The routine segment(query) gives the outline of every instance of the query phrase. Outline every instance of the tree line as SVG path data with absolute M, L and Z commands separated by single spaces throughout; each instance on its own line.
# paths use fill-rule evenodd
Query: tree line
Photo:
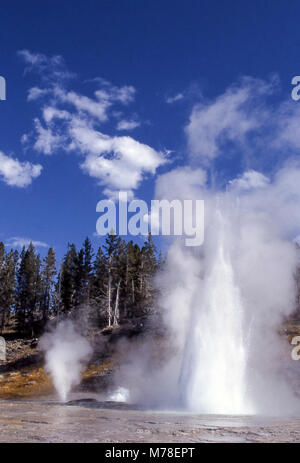
M 109 327 L 116 326 L 128 320 L 146 316 L 155 308 L 156 291 L 153 285 L 153 277 L 162 265 L 162 257 L 157 251 L 150 233 L 142 247 L 131 241 L 127 243 L 117 235 L 111 234 L 106 237 L 105 244 L 94 253 L 90 239 L 86 238 L 81 248 L 77 250 L 75 245 L 70 243 L 60 265 L 57 262 L 54 249 L 50 247 L 43 261 L 32 243 L 20 252 L 13 250 L 6 250 L 4 243 L 0 242 L 0 333 L 4 330 L 8 323 L 14 321 L 19 335 L 33 335 L 52 318 L 70 316 L 79 317 L 83 322 Z

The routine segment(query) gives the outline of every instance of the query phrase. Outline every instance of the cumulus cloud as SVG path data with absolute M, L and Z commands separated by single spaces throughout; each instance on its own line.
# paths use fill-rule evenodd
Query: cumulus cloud
M 2 179 L 7 185 L 12 186 L 21 187 L 19 188 L 25 187 L 31 184 L 33 179 L 37 178 L 41 174 L 42 166 L 38 164 L 33 164 L 29 162 L 22 162 L 6 155 L 0 151 L 0 175 Z
M 81 169 L 92 177 L 97 179 L 100 185 L 104 187 L 104 193 L 110 197 L 114 197 L 117 190 L 124 189 L 132 197 L 135 189 L 139 187 L 145 175 L 154 175 L 157 169 L 166 162 L 166 153 L 159 151 L 130 137 L 108 135 L 104 133 L 101 126 L 109 120 L 112 106 L 118 104 L 124 108 L 134 100 L 136 91 L 134 87 L 127 85 L 118 88 L 102 78 L 92 79 L 98 88 L 94 92 L 92 96 L 86 96 L 68 88 L 64 80 L 59 78 L 62 69 L 66 70 L 63 59 L 57 56 L 51 58 L 25 50 L 19 53 L 29 66 L 31 71 L 35 71 L 40 75 L 47 71 L 52 74 L 52 78 L 46 82 L 46 86 L 33 87 L 29 90 L 28 101 L 43 99 L 42 118 L 34 118 L 34 133 L 23 136 L 23 141 L 27 144 L 31 142 L 35 150 L 46 155 L 51 155 L 58 151 L 74 152 L 84 157 L 80 164 Z M 123 117 L 123 111 L 118 111 L 118 117 L 122 117 L 117 126 L 117 130 L 130 131 L 140 125 L 139 121 Z
M 75 143 L 80 146 L 81 150 L 86 151 L 87 155 L 81 166 L 89 175 L 98 179 L 101 185 L 106 185 L 105 192 L 108 196 L 114 196 L 113 191 L 119 189 L 127 191 L 133 197 L 133 190 L 138 188 L 143 178 L 144 174 L 154 174 L 157 168 L 166 162 L 163 156 L 148 146 L 137 141 L 130 137 L 110 137 L 86 128 L 75 128 L 73 132 Z

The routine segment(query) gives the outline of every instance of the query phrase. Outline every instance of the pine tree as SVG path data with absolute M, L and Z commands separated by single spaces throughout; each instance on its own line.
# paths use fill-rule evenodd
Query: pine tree
M 141 260 L 141 251 L 139 246 L 130 241 L 127 246 L 126 278 L 126 316 L 129 317 L 135 316 L 138 314 L 139 300 L 139 272 Z
M 20 334 L 33 334 L 36 328 L 41 328 L 53 313 L 57 317 L 71 314 L 89 325 L 91 321 L 111 327 L 119 325 L 131 319 L 143 317 L 154 309 L 157 295 L 153 282 L 153 277 L 163 262 L 162 256 L 157 257 L 157 252 L 150 233 L 142 248 L 132 242 L 127 243 L 112 232 L 106 237 L 105 246 L 99 248 L 94 261 L 91 241 L 87 237 L 78 253 L 74 244 L 68 244 L 68 249 L 61 263 L 58 276 L 56 272 L 56 262 L 54 250 L 50 248 L 42 263 L 31 243 L 27 249 L 23 248 L 19 257 L 16 251 L 6 252 L 4 244 L 0 242 L 0 331 L 4 328 L 10 314 L 14 314 Z
M 156 247 L 153 241 L 151 233 L 149 233 L 146 241 L 141 251 L 141 266 L 139 271 L 141 286 L 140 285 L 141 304 L 143 312 L 149 312 L 153 307 L 154 300 L 155 294 L 155 290 L 153 286 L 153 278 L 158 268 L 158 263 L 156 255 L 157 251 Z
M 4 262 L 5 254 L 5 246 L 3 242 L 0 242 L 0 269 L 1 271 Z
M 21 255 L 21 260 L 17 276 L 17 289 L 16 293 L 17 297 L 17 302 L 16 306 L 17 318 L 19 332 L 23 333 L 23 334 L 27 332 L 33 334 L 35 316 L 38 310 L 41 299 L 41 287 L 40 264 L 40 257 L 36 256 L 34 247 L 31 242 L 28 249 L 23 248 Z
M 106 320 L 106 283 L 108 279 L 107 270 L 107 261 L 105 256 L 100 246 L 96 255 L 96 257 L 93 266 L 93 270 L 91 280 L 90 301 L 94 309 L 95 313 L 95 320 L 99 321 L 102 325 L 102 319 L 105 318 Z
M 84 296 L 84 253 L 83 249 L 80 249 L 76 257 L 74 262 L 75 266 L 74 281 L 74 299 L 73 310 L 78 308 L 83 302 Z
M 93 252 L 91 242 L 88 237 L 84 241 L 82 249 L 79 252 L 77 258 L 76 286 L 77 290 L 77 306 L 84 304 L 85 306 L 89 306 L 90 289 L 92 274 L 93 264 L 92 266 Z
M 42 280 L 42 301 L 41 306 L 42 304 L 43 321 L 45 322 L 48 320 L 51 308 L 51 304 L 53 300 L 54 282 L 54 278 L 56 274 L 56 262 L 55 253 L 53 249 L 49 248 L 47 256 L 44 258 L 42 268 L 41 274 Z
M 4 257 L 1 258 L 0 279 L 0 316 L 1 314 L 0 323 L 0 332 L 2 333 L 8 318 L 12 310 L 15 300 L 16 269 L 18 260 L 18 252 L 11 250 L 10 252 L 2 254 L 2 248 L 0 245 L 0 255 Z
M 60 294 L 62 305 L 62 313 L 69 313 L 76 305 L 76 294 L 78 294 L 78 288 L 76 288 L 76 284 L 78 279 L 78 258 L 76 248 L 74 244 L 68 244 L 68 251 L 64 257 L 62 266 L 61 270 L 60 283 L 61 287 L 60 290 Z
M 83 268 L 83 281 L 84 293 L 84 297 L 87 303 L 89 300 L 89 296 L 91 280 L 93 267 L 92 261 L 94 256 L 94 252 L 93 251 L 91 242 L 89 238 L 87 237 L 84 242 L 83 245 L 84 260 L 83 263 L 84 263 Z
M 5 322 L 5 318 L 6 318 L 4 305 L 3 300 L 3 294 L 5 290 L 5 273 L 4 269 L 5 265 L 4 266 L 5 258 L 5 246 L 3 242 L 0 242 L 0 326 L 1 332 L 3 331 Z

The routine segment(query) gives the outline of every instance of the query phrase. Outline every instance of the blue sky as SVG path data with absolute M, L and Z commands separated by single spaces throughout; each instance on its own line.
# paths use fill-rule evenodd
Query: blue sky
M 299 107 L 290 97 L 292 76 L 300 74 L 300 5 L 298 1 L 236 0 L 203 1 L 93 0 L 77 1 L 19 1 L 0 2 L 0 73 L 7 81 L 7 101 L 0 101 L 0 196 L 0 239 L 8 243 L 14 243 L 13 237 L 26 238 L 55 247 L 59 256 L 64 252 L 68 241 L 80 244 L 88 234 L 96 245 L 101 242 L 93 236 L 98 216 L 95 211 L 98 200 L 112 196 L 119 189 L 128 190 L 132 196 L 149 200 L 154 196 L 158 177 L 188 165 L 191 170 L 205 169 L 220 189 L 229 181 L 252 169 L 267 177 L 288 158 L 297 159 L 300 144 L 296 135 Z

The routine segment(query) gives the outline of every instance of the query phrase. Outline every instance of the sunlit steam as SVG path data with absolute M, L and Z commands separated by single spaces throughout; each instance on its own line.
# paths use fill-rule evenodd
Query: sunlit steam
M 244 330 L 244 309 L 240 290 L 236 283 L 229 253 L 226 247 L 224 217 L 219 209 L 216 213 L 215 227 L 217 231 L 214 251 L 209 259 L 206 280 L 203 286 L 201 297 L 193 309 L 192 320 L 189 334 L 184 351 L 180 381 L 180 388 L 183 404 L 192 411 L 207 413 L 242 414 L 250 413 L 252 410 L 246 392 L 246 371 L 247 355 L 246 334 Z
M 128 402 L 130 398 L 130 395 L 129 390 L 123 387 L 118 387 L 114 392 L 109 395 L 108 400 L 118 402 Z
M 286 337 L 282 334 L 284 321 L 295 312 L 297 291 L 295 274 L 299 261 L 299 252 L 293 240 L 300 228 L 299 199 L 300 169 L 295 166 L 280 169 L 272 181 L 257 182 L 260 174 L 252 172 L 233 182 L 226 191 L 215 191 L 205 185 L 204 176 L 186 168 L 178 169 L 163 176 L 157 181 L 157 197 L 171 199 L 178 196 L 184 179 L 182 198 L 205 198 L 205 237 L 203 246 L 198 249 L 192 249 L 184 246 L 183 240 L 177 239 L 169 248 L 165 264 L 156 281 L 160 292 L 159 305 L 163 315 L 164 339 L 163 344 L 166 350 L 156 346 L 156 342 L 140 345 L 128 353 L 126 361 L 115 382 L 129 388 L 131 401 L 150 407 L 186 410 L 199 413 L 226 414 L 257 414 L 274 415 L 299 413 L 300 405 L 294 387 L 297 382 L 297 363 L 291 359 L 291 348 Z M 244 177 L 248 182 L 244 189 Z M 199 177 L 199 187 L 195 182 Z M 157 351 L 157 355 L 150 354 Z
M 61 401 L 65 402 L 72 387 L 80 384 L 81 374 L 92 353 L 92 349 L 88 341 L 82 335 L 78 333 L 73 323 L 69 320 L 59 323 L 54 330 L 43 335 L 40 342 L 41 349 L 45 352 L 46 370 L 51 376 L 53 383 Z

